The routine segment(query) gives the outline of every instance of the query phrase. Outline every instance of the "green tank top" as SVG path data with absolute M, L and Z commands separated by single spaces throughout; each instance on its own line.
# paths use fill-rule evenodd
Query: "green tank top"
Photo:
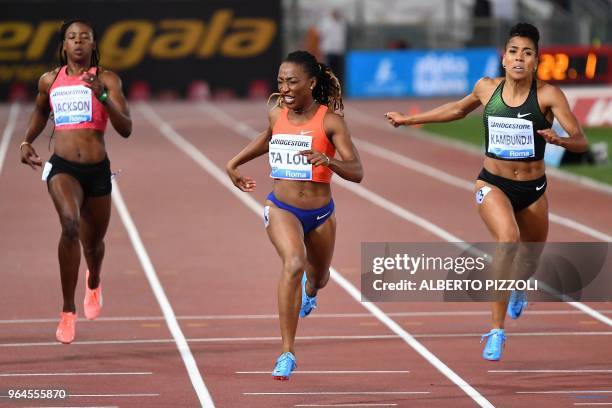
M 503 100 L 502 93 L 505 80 L 500 83 L 485 107 L 483 117 L 485 132 L 485 152 L 486 156 L 501 160 L 524 161 L 538 161 L 543 159 L 546 142 L 536 131 L 553 127 L 541 111 L 537 99 L 537 82 L 534 78 L 527 98 L 523 104 L 517 107 L 508 106 Z

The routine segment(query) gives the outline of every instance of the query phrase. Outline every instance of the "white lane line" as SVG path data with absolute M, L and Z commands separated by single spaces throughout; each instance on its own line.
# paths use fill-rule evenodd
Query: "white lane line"
M 0 142 L 0 173 L 1 173 L 8 149 L 10 142 L 15 126 L 20 108 L 20 105 L 16 103 L 13 103 L 10 108 L 9 114 L 5 128 L 3 132 L 2 139 Z
M 402 337 L 394 333 L 386 335 L 335 335 L 313 336 L 297 336 L 296 340 L 304 341 L 339 340 L 368 340 L 399 339 Z M 146 344 L 156 344 L 173 343 L 174 339 L 132 339 L 128 340 L 108 340 L 86 341 L 76 341 L 70 344 L 77 346 L 102 345 L 123 345 Z M 507 336 L 512 337 L 530 337 L 534 336 L 543 337 L 574 336 L 608 336 L 612 335 L 612 331 L 553 332 L 547 331 L 545 332 L 518 332 L 508 333 Z M 215 343 L 238 342 L 252 342 L 259 341 L 264 342 L 281 340 L 279 336 L 261 336 L 259 337 L 221 337 L 199 338 L 191 338 L 187 339 L 187 343 Z M 426 333 L 411 335 L 416 338 L 432 339 L 439 338 L 479 338 L 483 333 Z M 30 342 L 28 343 L 0 343 L 0 348 L 25 347 L 61 347 L 61 344 L 57 342 Z
M 612 327 L 612 319 L 604 315 L 599 311 L 595 310 L 583 303 L 579 302 L 567 302 L 568 304 L 577 309 L 597 320 L 606 324 Z
M 385 314 L 378 306 L 368 302 L 362 302 L 360 291 L 332 267 L 329 268 L 332 279 L 342 287 L 346 292 L 350 294 L 357 303 L 362 305 L 383 323 L 392 331 L 398 335 L 409 345 L 445 376 L 455 384 L 481 407 L 494 407 L 491 403 L 474 388 L 459 376 L 399 325 Z M 152 108 L 147 105 L 141 105 L 141 111 L 160 131 L 164 136 L 190 157 L 241 201 L 259 216 L 263 213 L 263 206 L 256 202 L 251 196 L 240 191 L 232 184 L 226 174 L 221 170 L 197 148 L 181 136 L 169 125 L 156 115 Z M 234 123 L 241 123 L 233 118 L 227 123 L 223 122 L 219 116 L 209 115 L 228 128 L 236 129 Z M 223 112 L 217 108 L 216 111 Z
M 534 374 L 547 373 L 563 373 L 582 374 L 605 373 L 612 373 L 612 370 L 605 370 L 585 368 L 586 369 L 579 369 L 571 370 L 567 369 L 561 370 L 488 370 L 488 372 L 493 373 L 507 374 L 522 373 Z
M 305 371 L 301 370 L 297 370 L 292 373 L 292 375 L 299 374 L 349 374 L 347 375 L 356 374 L 406 374 L 411 372 L 407 370 L 397 370 L 393 371 L 387 370 L 370 370 L 366 371 L 362 370 L 313 370 Z M 270 375 L 270 371 L 269 370 L 265 371 L 236 371 L 235 374 L 263 374 Z
M 157 321 L 164 320 L 164 316 L 156 316 L 152 317 L 142 316 L 136 316 L 132 317 L 99 317 L 95 319 L 95 322 L 106 322 L 129 321 Z M 22 324 L 45 323 L 51 323 L 58 320 L 51 318 L 32 318 L 30 319 L 10 319 L 0 320 L 0 324 Z M 84 323 L 86 324 L 94 322 L 83 318 L 83 322 L 79 322 L 79 326 Z M 177 316 L 177 319 L 180 320 L 180 317 Z
M 578 374 L 603 373 L 612 373 L 612 369 L 558 369 L 554 370 L 544 369 L 537 369 L 529 370 L 488 370 L 489 373 L 574 373 Z
M 161 395 L 158 393 L 127 393 L 125 394 L 69 394 L 68 398 L 79 397 L 158 397 Z
M 527 337 L 536 336 L 541 337 L 556 336 L 560 336 L 601 335 L 612 335 L 612 331 L 605 331 L 573 332 L 551 332 L 547 331 L 545 332 L 515 332 L 506 334 L 507 337 Z M 475 333 L 461 333 L 455 334 L 452 333 L 448 334 L 435 334 L 427 335 L 428 338 L 435 338 L 437 337 L 442 338 L 446 337 L 450 338 L 455 337 L 460 337 L 481 336 L 481 334 Z M 420 337 L 420 335 L 415 335 L 415 337 Z
M 536 336 L 540 337 L 571 336 L 597 336 L 602 335 L 607 336 L 612 335 L 612 331 L 566 332 L 553 332 L 547 331 L 545 332 L 522 332 L 508 333 L 507 337 L 527 337 Z M 298 336 L 295 339 L 307 341 L 328 340 L 357 340 L 380 339 L 386 339 L 401 338 L 401 335 L 344 335 L 332 336 L 329 335 L 325 336 L 306 336 L 302 337 Z M 279 340 L 281 337 L 252 337 L 234 338 L 230 337 L 228 338 L 212 338 L 190 339 L 188 341 L 193 342 L 242 341 L 258 341 Z M 413 334 L 412 336 L 416 338 L 425 338 L 429 339 L 442 338 L 482 337 L 482 333 L 433 333 L 431 334 Z
M 515 394 L 587 394 L 608 393 L 612 393 L 612 390 L 555 390 L 553 391 L 516 391 Z
M 427 394 L 431 394 L 431 392 L 425 391 L 324 391 L 315 391 L 313 392 L 243 392 L 242 395 L 259 396 L 284 395 L 410 395 Z
M 37 406 L 35 407 L 22 407 L 25 408 L 120 408 L 117 406 L 49 406 L 43 407 Z
M 490 316 L 490 311 L 474 311 L 432 311 L 410 312 L 390 312 L 386 314 L 391 317 L 437 317 L 460 316 Z M 246 315 L 208 315 L 176 316 L 177 320 L 255 320 L 278 319 L 278 314 L 248 314 Z M 164 320 L 164 316 L 127 316 L 123 317 L 99 317 L 94 322 L 146 321 L 159 321 Z M 372 317 L 371 313 L 321 313 L 309 316 L 309 318 L 317 319 L 348 318 L 357 318 Z M 57 318 L 36 318 L 34 319 L 14 319 L 0 320 L 0 324 L 57 323 Z M 528 310 L 529 316 L 540 315 L 544 316 L 555 315 L 583 314 L 583 312 L 578 310 Z M 611 314 L 612 310 L 600 310 L 599 312 L 605 314 Z M 91 323 L 94 321 L 84 320 L 81 324 L 86 324 Z
M 392 403 L 356 403 L 352 404 L 297 404 L 293 407 L 383 407 L 398 406 L 398 404 Z
M 605 242 L 612 242 L 612 235 L 607 234 L 603 232 L 597 230 L 584 224 L 567 217 L 566 217 L 550 212 L 549 217 L 550 221 L 566 227 L 580 232 L 586 235 Z
M 167 324 L 185 365 L 193 387 L 198 397 L 202 407 L 213 408 L 214 404 L 186 340 L 177 320 L 171 305 L 166 295 L 137 229 L 129 212 L 120 192 L 117 182 L 113 179 L 112 199 L 129 236 L 135 251 L 139 259 L 152 290 L 158 302 Z
M 612 405 L 612 402 L 589 402 L 587 403 L 575 403 L 572 405 L 577 406 L 603 406 L 607 405 L 608 406 Z
M 121 376 L 148 375 L 152 375 L 152 372 L 65 372 L 63 373 L 59 372 L 57 373 L 0 373 L 0 377 L 29 377 L 52 376 Z
M 88 341 L 76 341 L 70 344 L 76 346 L 99 345 L 114 345 L 118 344 L 122 345 L 141 344 L 175 343 L 175 339 L 138 339 L 136 340 L 110 340 Z M 61 343 L 57 342 L 28 342 L 26 343 L 6 343 L 0 344 L 0 347 L 25 347 L 48 346 L 61 346 Z
M 337 176 L 335 183 L 349 190 L 365 199 L 402 218 L 426 230 L 448 242 L 463 248 L 467 245 L 464 241 L 440 227 L 369 190 L 362 186 L 346 181 Z M 243 123 L 238 121 L 220 109 L 209 103 L 203 105 L 199 105 L 200 109 L 210 114 L 210 116 L 226 127 L 230 128 L 240 135 L 249 139 L 253 138 L 257 131 Z M 566 302 L 571 306 L 581 311 L 595 319 L 612 327 L 612 320 L 603 314 L 580 302 Z M 435 173 L 440 171 L 439 170 L 420 162 L 416 162 L 410 168 L 423 173 L 422 166 Z M 607 235 L 593 230 L 595 235 L 600 234 L 597 238 L 608 242 L 612 242 L 612 236 Z M 390 155 L 386 156 L 387 160 L 392 161 L 398 159 L 397 155 L 393 152 L 389 151 Z M 555 219 L 554 214 L 550 213 L 548 217 L 552 220 Z M 463 179 L 463 187 L 466 188 L 467 181 Z M 405 158 L 410 163 L 415 162 L 414 160 Z M 454 176 L 447 174 L 448 177 L 454 179 Z M 441 180 L 453 185 L 455 185 L 446 180 Z M 370 145 L 377 148 L 379 147 L 371 144 Z M 572 221 L 573 225 L 578 223 Z M 425 171 L 423 174 L 428 175 Z M 235 187 L 234 190 L 238 191 Z

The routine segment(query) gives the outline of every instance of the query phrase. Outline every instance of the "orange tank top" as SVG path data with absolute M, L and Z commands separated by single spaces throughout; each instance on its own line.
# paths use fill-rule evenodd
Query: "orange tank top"
M 53 111 L 55 125 L 57 130 L 85 129 L 93 129 L 104 132 L 107 124 L 108 114 L 104 106 L 95 96 L 92 90 L 84 86 L 80 76 L 69 76 L 67 73 L 67 66 L 60 67 L 60 69 L 49 91 L 51 108 Z M 88 72 L 96 75 L 96 67 L 91 67 Z
M 297 153 L 303 150 L 311 150 L 321 152 L 331 158 L 335 156 L 335 148 L 327 136 L 324 129 L 324 117 L 328 110 L 327 106 L 321 105 L 313 117 L 306 123 L 299 125 L 292 124 L 288 118 L 288 108 L 283 108 L 272 130 L 272 138 L 269 144 L 269 161 L 271 168 L 270 178 L 309 181 L 324 183 L 330 183 L 333 172 L 326 166 L 314 166 L 308 163 L 306 157 Z

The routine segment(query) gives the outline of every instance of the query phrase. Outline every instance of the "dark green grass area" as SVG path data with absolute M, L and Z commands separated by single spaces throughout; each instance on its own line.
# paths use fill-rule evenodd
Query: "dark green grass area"
M 427 131 L 438 134 L 444 137 L 469 143 L 478 146 L 484 146 L 484 128 L 481 116 L 470 116 L 462 120 L 448 123 L 443 123 L 427 124 L 422 128 Z M 585 164 L 577 165 L 562 165 L 560 169 L 579 175 L 585 176 L 593 179 L 602 182 L 612 185 L 612 158 L 609 158 L 607 164 L 601 165 L 589 165 Z M 612 156 L 612 128 L 599 128 L 586 128 L 585 132 L 590 144 L 594 144 L 598 142 L 607 142 L 609 155 Z

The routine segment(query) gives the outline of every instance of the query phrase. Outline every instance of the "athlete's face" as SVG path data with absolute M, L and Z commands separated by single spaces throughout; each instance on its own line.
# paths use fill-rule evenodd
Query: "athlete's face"
M 311 105 L 313 100 L 312 95 L 312 90 L 316 84 L 316 80 L 308 75 L 305 71 L 302 65 L 290 62 L 285 62 L 280 65 L 277 81 L 278 85 L 278 89 L 284 104 L 289 108 L 295 110 L 301 110 L 306 108 Z
M 511 38 L 506 46 L 505 52 L 503 56 L 502 64 L 505 68 L 506 76 L 516 80 L 528 78 L 536 73 L 538 59 L 534 43 L 530 38 L 516 36 Z
M 66 53 L 68 60 L 79 62 L 83 61 L 86 62 L 90 61 L 92 53 L 96 46 L 93 33 L 90 27 L 82 23 L 77 22 L 70 25 L 66 31 L 64 40 L 63 41 L 63 49 Z

